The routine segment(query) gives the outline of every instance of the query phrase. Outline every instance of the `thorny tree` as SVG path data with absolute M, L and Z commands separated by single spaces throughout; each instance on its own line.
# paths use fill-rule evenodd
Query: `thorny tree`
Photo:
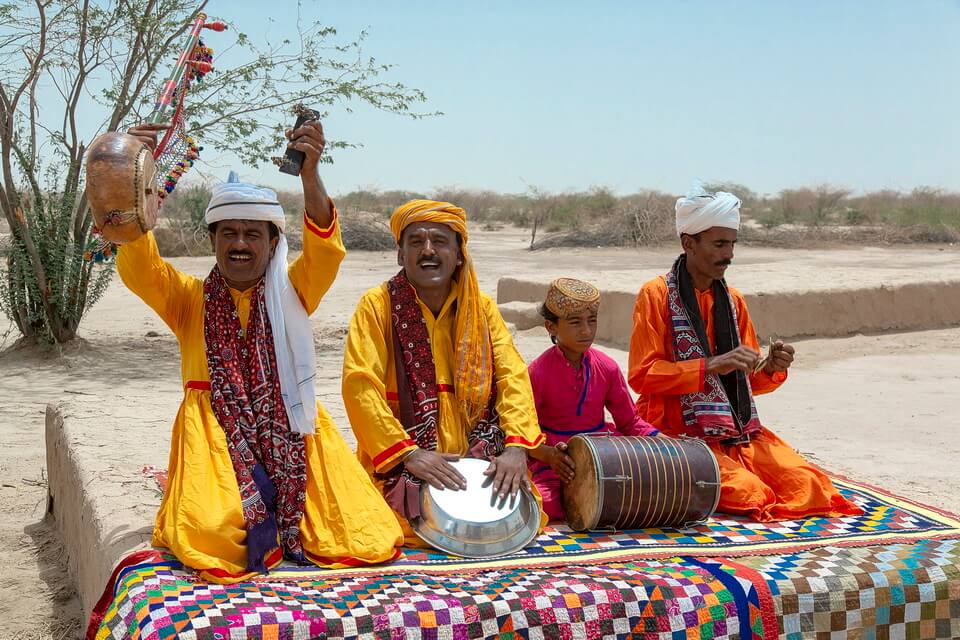
M 97 134 L 125 127 L 146 117 L 192 18 L 206 5 L 185 9 L 181 0 L 19 0 L 0 4 L 0 208 L 10 228 L 5 269 L 0 266 L 0 306 L 26 340 L 64 342 L 74 339 L 81 318 L 104 291 L 111 273 L 109 265 L 85 259 L 84 252 L 91 247 L 92 220 L 84 193 L 82 166 L 85 148 Z M 188 130 L 215 152 L 236 154 L 246 164 L 259 165 L 280 148 L 291 105 L 302 101 L 326 114 L 335 107 L 349 111 L 356 102 L 411 117 L 424 117 L 414 107 L 426 100 L 421 91 L 380 79 L 391 68 L 361 54 L 365 33 L 353 40 L 340 41 L 334 28 L 301 21 L 298 6 L 297 19 L 277 27 L 289 31 L 291 38 L 257 45 L 246 34 L 229 31 L 210 40 L 216 51 L 226 48 L 230 64 L 214 63 L 218 70 L 193 86 L 184 112 Z M 330 150 L 350 146 L 346 141 L 332 141 Z

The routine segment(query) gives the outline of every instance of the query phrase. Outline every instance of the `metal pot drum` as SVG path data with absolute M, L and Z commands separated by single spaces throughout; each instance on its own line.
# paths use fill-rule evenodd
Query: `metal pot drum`
M 684 528 L 705 522 L 718 506 L 720 492 L 720 474 L 716 459 L 706 442 L 695 439 L 678 439 L 662 436 L 595 436 L 577 435 L 568 441 L 568 453 L 575 463 L 576 480 L 564 488 L 563 499 L 569 525 L 576 531 L 598 529 Z
M 463 490 L 436 489 L 426 484 L 422 485 L 420 495 L 421 518 L 411 523 L 414 532 L 432 547 L 451 554 L 473 558 L 482 558 L 509 555 L 525 547 L 536 537 L 540 522 L 540 510 L 536 499 L 528 489 L 522 487 L 516 499 L 508 498 L 503 505 L 491 506 L 492 486 L 487 484 L 490 478 L 482 473 L 488 468 L 489 461 L 470 458 L 463 458 L 450 463 L 467 479 L 467 488 Z

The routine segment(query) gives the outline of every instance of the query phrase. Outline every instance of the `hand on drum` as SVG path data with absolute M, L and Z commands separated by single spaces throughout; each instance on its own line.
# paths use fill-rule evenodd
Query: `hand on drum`
M 170 123 L 142 123 L 130 128 L 126 133 L 132 136 L 144 144 L 152 151 L 156 150 L 158 142 L 158 134 L 170 128 Z
M 484 474 L 492 478 L 492 490 L 491 506 L 499 502 L 502 507 L 509 495 L 512 499 L 519 493 L 521 486 L 529 487 L 529 481 L 527 477 L 527 457 L 526 450 L 519 447 L 507 447 L 501 455 L 492 459 Z
M 570 482 L 574 479 L 575 473 L 575 465 L 573 459 L 566 453 L 567 449 L 567 442 L 558 442 L 555 446 L 543 445 L 540 447 L 543 451 L 541 460 L 550 466 L 564 484 Z
M 462 490 L 467 488 L 466 478 L 454 467 L 448 461 L 458 460 L 459 456 L 452 454 L 445 454 L 418 448 L 405 458 L 404 464 L 407 471 L 436 489 Z

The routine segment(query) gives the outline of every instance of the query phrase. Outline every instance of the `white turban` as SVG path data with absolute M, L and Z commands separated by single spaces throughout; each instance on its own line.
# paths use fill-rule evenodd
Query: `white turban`
M 211 199 L 206 210 L 205 221 L 208 225 L 223 220 L 259 220 L 273 222 L 281 232 L 285 232 L 285 218 L 283 210 L 277 199 L 276 192 L 271 189 L 234 181 L 214 186 Z M 230 179 L 237 175 L 231 172 Z
M 265 300 L 272 331 L 282 396 L 291 428 L 295 433 L 314 434 L 317 411 L 315 388 L 316 365 L 313 335 L 308 316 L 288 276 L 288 246 L 285 234 L 285 215 L 273 190 L 235 181 L 236 177 L 232 171 L 228 182 L 214 187 L 212 197 L 206 211 L 205 220 L 209 224 L 223 220 L 260 220 L 272 222 L 281 231 L 276 249 L 265 274 Z
M 695 181 L 689 194 L 685 197 L 679 198 L 676 203 L 676 226 L 678 235 L 685 234 L 693 235 L 714 227 L 720 227 L 739 230 L 740 224 L 740 212 L 741 200 L 734 195 L 726 192 L 708 193 L 700 181 Z

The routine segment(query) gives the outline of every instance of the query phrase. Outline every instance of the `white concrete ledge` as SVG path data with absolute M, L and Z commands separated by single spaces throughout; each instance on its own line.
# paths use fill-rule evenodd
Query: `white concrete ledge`
M 160 443 L 154 443 L 153 452 L 145 457 L 141 452 L 150 450 L 141 442 L 129 447 L 125 446 L 122 430 L 116 428 L 116 419 L 98 413 L 96 398 L 47 405 L 45 430 L 48 484 L 48 508 L 52 513 L 67 556 L 69 572 L 77 587 L 85 621 L 102 592 L 116 563 L 129 552 L 149 545 L 154 515 L 159 504 L 159 491 L 153 490 L 142 472 L 145 464 L 152 464 L 163 447 Z
M 859 333 L 936 329 L 960 325 L 960 280 L 901 283 L 893 286 L 882 284 L 868 287 L 770 292 L 741 289 L 747 300 L 754 323 L 761 338 L 772 336 L 790 338 L 809 336 L 826 337 L 844 336 Z M 601 281 L 602 305 L 598 325 L 597 340 L 621 348 L 628 348 L 636 294 L 643 282 L 638 278 L 635 291 L 618 289 L 604 290 Z M 542 302 L 549 285 L 549 280 L 502 278 L 498 281 L 497 298 L 499 304 L 511 310 L 524 308 L 520 305 Z
M 538 303 L 514 301 L 512 302 L 506 302 L 498 305 L 502 316 L 505 322 L 512 325 L 518 330 L 523 331 L 543 324 L 543 318 L 539 315 Z

